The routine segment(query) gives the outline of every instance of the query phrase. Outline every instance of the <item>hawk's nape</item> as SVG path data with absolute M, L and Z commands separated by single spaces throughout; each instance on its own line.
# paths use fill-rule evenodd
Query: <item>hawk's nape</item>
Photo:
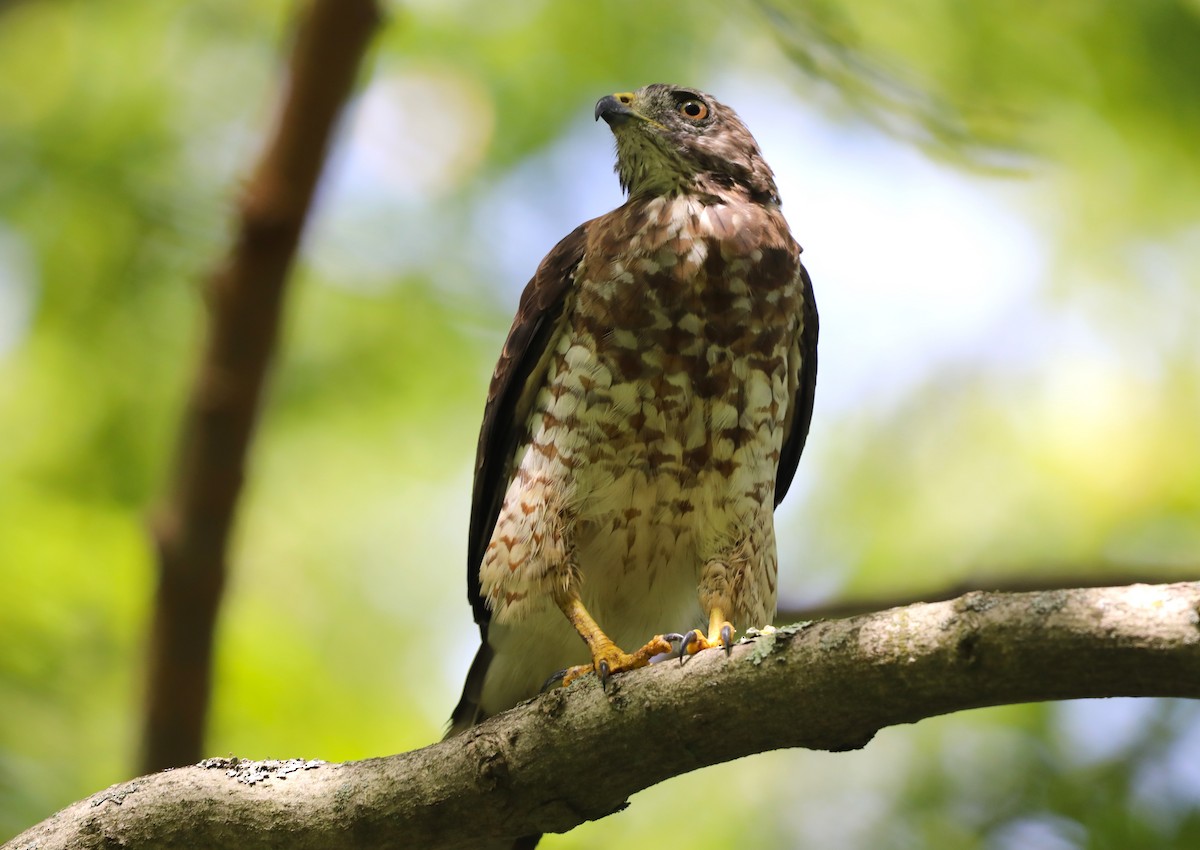
M 526 289 L 491 382 L 478 448 L 468 555 L 468 589 L 483 641 L 452 719 L 451 735 L 534 695 L 559 670 L 567 681 L 595 670 L 602 678 L 646 664 L 654 657 L 730 645 L 734 631 L 770 623 L 776 606 L 778 568 L 772 512 L 790 485 L 810 425 L 816 376 L 817 314 L 810 282 L 780 208 L 774 178 L 752 136 L 732 109 L 698 90 L 657 84 L 601 98 L 595 110 L 616 136 L 618 176 L 629 197 L 622 206 L 575 229 L 545 257 Z

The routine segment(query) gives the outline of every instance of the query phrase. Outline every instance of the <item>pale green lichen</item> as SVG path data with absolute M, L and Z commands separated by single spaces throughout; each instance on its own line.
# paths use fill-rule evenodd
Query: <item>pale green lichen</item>
M 803 621 L 791 625 L 780 627 L 768 626 L 761 630 L 752 628 L 747 630 L 743 639 L 754 642 L 754 647 L 750 660 L 755 666 L 759 665 L 772 654 L 786 647 L 788 639 L 810 625 L 814 621 Z

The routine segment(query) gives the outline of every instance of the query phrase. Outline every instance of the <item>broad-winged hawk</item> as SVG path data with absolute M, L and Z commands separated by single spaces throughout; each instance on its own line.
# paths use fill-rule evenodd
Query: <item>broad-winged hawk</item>
M 483 639 L 452 720 L 451 735 L 536 694 L 551 675 L 568 667 L 567 680 L 594 668 L 602 677 L 645 664 L 656 654 L 731 645 L 733 630 L 768 624 L 775 612 L 778 569 L 772 511 L 789 488 L 810 425 L 816 376 L 818 319 L 811 284 L 781 211 L 775 180 L 755 141 L 733 110 L 696 89 L 657 84 L 601 98 L 594 114 L 609 124 L 616 138 L 617 172 L 629 199 L 618 208 L 578 227 L 550 251 L 527 286 L 492 379 L 477 452 L 468 555 L 468 593 Z M 685 635 L 661 635 L 663 627 L 685 629 Z

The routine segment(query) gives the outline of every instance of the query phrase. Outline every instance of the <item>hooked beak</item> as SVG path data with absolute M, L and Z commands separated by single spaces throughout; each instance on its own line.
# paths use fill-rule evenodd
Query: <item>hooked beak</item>
M 596 120 L 603 118 L 610 127 L 614 127 L 627 121 L 632 118 L 644 118 L 631 107 L 634 97 L 632 93 L 624 92 L 602 97 L 596 104 L 594 116 Z

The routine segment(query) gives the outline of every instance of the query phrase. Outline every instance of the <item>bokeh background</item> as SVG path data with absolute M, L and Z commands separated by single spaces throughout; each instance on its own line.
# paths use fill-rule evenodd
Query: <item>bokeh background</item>
M 777 172 L 787 214 L 814 279 L 823 322 L 817 412 L 796 485 L 780 514 L 782 594 L 794 606 L 880 595 L 917 598 L 963 581 L 1196 578 L 1200 546 L 1200 4 L 1192 0 L 757 2 L 419 0 L 392 6 L 330 162 L 291 292 L 283 348 L 255 448 L 222 620 L 208 751 L 214 755 L 354 759 L 417 748 L 439 738 L 477 641 L 465 597 L 465 539 L 474 446 L 487 380 L 521 288 L 543 254 L 575 225 L 620 203 L 608 130 L 590 115 L 597 97 L 657 80 L 701 86 L 740 111 Z M 266 133 L 297 8 L 294 3 L 0 0 L 0 840 L 74 800 L 131 775 L 135 763 L 144 643 L 155 570 L 144 521 L 163 489 L 179 413 L 203 328 L 202 279 L 227 248 L 236 192 Z M 705 770 L 636 795 L 628 812 L 546 840 L 546 847 L 802 846 L 808 848 L 1194 848 L 1200 845 L 1200 711 L 1192 702 L 1112 700 L 983 710 L 886 730 L 860 753 L 777 752 Z

